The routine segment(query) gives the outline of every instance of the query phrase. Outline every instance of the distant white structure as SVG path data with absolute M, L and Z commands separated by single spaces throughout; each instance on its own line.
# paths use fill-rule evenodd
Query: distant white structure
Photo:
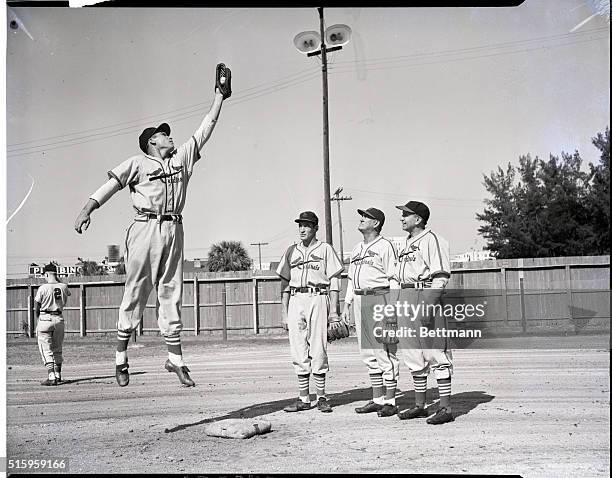
M 491 251 L 485 250 L 471 250 L 461 254 L 456 255 L 451 258 L 451 263 L 454 262 L 482 261 L 485 260 L 494 260 L 495 258 L 491 253 Z
M 399 252 L 403 247 L 405 243 L 406 239 L 406 236 L 398 236 L 394 237 L 386 237 L 393 245 L 395 249 L 395 250 Z

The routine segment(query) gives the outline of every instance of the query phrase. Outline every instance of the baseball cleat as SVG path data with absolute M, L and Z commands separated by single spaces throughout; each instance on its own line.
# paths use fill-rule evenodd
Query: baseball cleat
M 129 375 L 128 370 L 129 366 L 127 362 L 126 364 L 116 365 L 116 381 L 120 387 L 126 387 L 129 383 Z
M 48 378 L 40 383 L 43 386 L 54 386 L 58 385 L 56 379 L 52 380 Z
M 383 407 L 383 405 L 375 403 L 376 402 L 370 401 L 368 403 L 363 406 L 355 408 L 355 412 L 358 413 L 369 413 L 376 412 L 380 411 Z
M 317 407 L 319 411 L 326 413 L 332 412 L 332 408 L 328 400 L 324 397 L 320 397 L 317 402 Z
M 390 404 L 384 404 L 381 409 L 376 413 L 380 417 L 388 417 L 397 414 L 398 410 L 397 406 Z
M 419 418 L 427 417 L 427 412 L 424 407 L 416 406 L 398 413 L 398 416 L 400 420 Z
M 195 382 L 191 379 L 188 372 L 190 371 L 187 366 L 182 366 L 180 367 L 175 365 L 168 359 L 165 364 L 165 368 L 168 372 L 172 372 L 176 373 L 180 381 L 183 385 L 187 387 L 191 387 L 195 386 Z
M 443 424 L 449 422 L 454 421 L 454 417 L 448 409 L 444 408 L 440 408 L 437 413 L 428 419 L 426 423 L 435 425 L 439 424 Z
M 286 412 L 297 412 L 307 410 L 309 410 L 311 407 L 309 402 L 305 402 L 298 398 L 297 401 L 287 406 L 283 409 Z

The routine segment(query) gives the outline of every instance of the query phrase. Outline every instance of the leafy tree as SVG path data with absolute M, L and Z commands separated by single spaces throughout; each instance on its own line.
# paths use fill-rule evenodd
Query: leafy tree
M 600 164 L 597 165 L 589 164 L 590 170 L 590 187 L 588 195 L 588 205 L 591 212 L 591 223 L 593 231 L 593 240 L 592 249 L 598 254 L 610 254 L 610 133 L 609 128 L 606 128 L 605 133 L 598 133 L 592 140 L 593 145 L 600 151 Z
M 485 210 L 475 216 L 483 223 L 477 231 L 487 240 L 487 248 L 500 258 L 537 257 L 550 257 L 568 255 L 609 254 L 609 128 L 604 135 L 599 133 L 592 142 L 601 152 L 601 162 L 598 166 L 590 165 L 591 172 L 584 172 L 581 168 L 582 159 L 577 151 L 572 154 L 562 153 L 560 157 L 551 155 L 547 162 L 539 158 L 532 159 L 529 155 L 520 157 L 518 167 L 508 164 L 506 171 L 499 167 L 488 176 L 484 174 L 484 185 L 492 199 L 485 199 Z
M 232 271 L 241 271 L 248 270 L 252 264 L 252 260 L 249 256 L 247 251 L 240 241 L 222 241 L 219 243 L 212 245 L 208 255 L 208 262 L 209 270 L 213 272 Z
M 106 270 L 100 265 L 97 262 L 80 258 L 78 259 L 82 268 L 80 275 L 83 276 L 94 276 L 107 275 Z

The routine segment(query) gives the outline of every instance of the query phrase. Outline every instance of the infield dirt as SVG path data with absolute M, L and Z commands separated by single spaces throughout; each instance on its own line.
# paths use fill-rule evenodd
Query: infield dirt
M 141 337 L 128 349 L 131 375 L 130 385 L 120 389 L 114 379 L 114 339 L 70 338 L 64 344 L 64 385 L 44 388 L 38 384 L 46 376 L 34 339 L 7 339 L 7 457 L 31 459 L 69 458 L 70 473 L 393 473 L 519 473 L 525 476 L 609 476 L 610 444 L 609 336 L 592 339 L 551 337 L 549 350 L 456 350 L 452 398 L 455 421 L 441 426 L 427 425 L 424 419 L 400 421 L 396 417 L 380 418 L 375 414 L 357 415 L 353 409 L 369 400 L 370 392 L 366 367 L 361 363 L 355 338 L 331 344 L 327 392 L 335 410 L 325 415 L 316 409 L 290 414 L 281 410 L 297 397 L 297 382 L 290 363 L 288 341 L 283 337 L 232 340 L 226 343 L 197 337 L 183 337 L 185 358 L 197 387 L 181 388 L 176 375 L 164 371 L 165 347 L 160 337 Z M 202 430 L 210 421 L 241 417 L 260 417 L 272 422 L 273 431 L 244 441 L 207 437 Z M 413 384 L 407 371 L 400 371 L 398 404 L 401 410 L 413 404 Z M 432 413 L 437 399 L 436 381 L 429 377 L 428 398 Z M 562 340 L 576 348 L 553 350 Z

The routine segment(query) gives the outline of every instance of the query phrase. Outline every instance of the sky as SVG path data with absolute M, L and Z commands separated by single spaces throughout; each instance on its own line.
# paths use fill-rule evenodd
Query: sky
M 143 128 L 169 122 L 175 143 L 187 141 L 208 110 L 214 95 L 215 64 L 224 61 L 232 70 L 233 96 L 225 102 L 217 125 L 190 180 L 184 216 L 185 259 L 205 258 L 211 245 L 222 240 L 241 240 L 254 260 L 258 261 L 256 241 L 270 243 L 262 248 L 262 262 L 277 261 L 289 244 L 298 240 L 295 219 L 300 211 L 313 210 L 324 219 L 321 59 L 307 57 L 296 50 L 292 39 L 302 31 L 319 29 L 316 8 L 270 9 L 74 9 L 14 8 L 23 28 L 6 30 L 6 218 L 7 278 L 25 276 L 29 263 L 53 260 L 71 266 L 78 258 L 103 260 L 109 244 L 122 244 L 134 214 L 128 190 L 122 190 L 92 216 L 91 227 L 81 236 L 74 231 L 74 220 L 90 195 L 107 180 L 106 172 L 139 151 L 137 138 Z M 357 208 L 377 207 L 386 213 L 385 236 L 403 236 L 396 205 L 419 199 L 431 208 L 430 226 L 449 241 L 452 255 L 484 247 L 475 215 L 484 209 L 483 175 L 528 153 L 542 158 L 578 150 L 587 165 L 600 159 L 590 139 L 610 124 L 610 19 L 599 15 L 580 25 L 595 12 L 593 0 L 529 0 L 513 8 L 325 8 L 326 25 L 347 24 L 353 32 L 349 44 L 329 57 L 330 185 L 353 199 L 341 203 L 345 252 L 360 241 Z M 337 205 L 332 202 L 334 244 L 338 244 Z M 325 239 L 323 223 L 318 238 Z

